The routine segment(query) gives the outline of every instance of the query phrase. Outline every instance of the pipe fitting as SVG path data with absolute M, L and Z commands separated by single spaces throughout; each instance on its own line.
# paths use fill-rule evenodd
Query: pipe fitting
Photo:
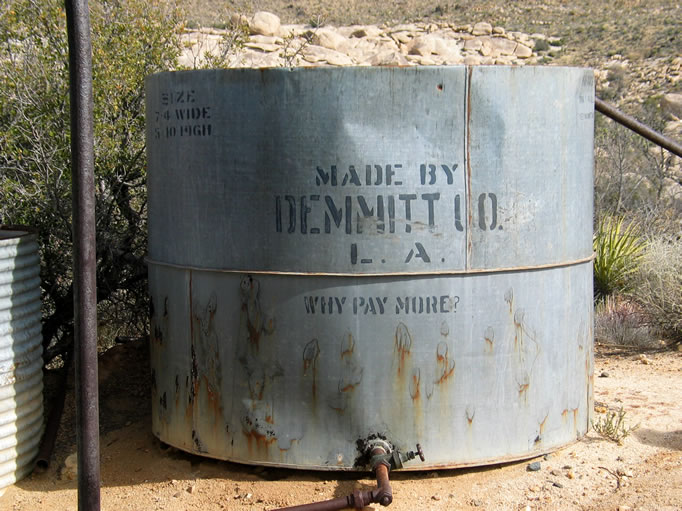
M 377 487 L 369 491 L 356 490 L 351 494 L 345 497 L 309 504 L 278 509 L 273 511 L 334 511 L 349 508 L 362 509 L 372 503 L 377 503 L 384 507 L 388 506 L 392 503 L 393 497 L 389 477 L 389 471 L 393 468 L 402 468 L 404 462 L 419 456 L 423 462 L 425 458 L 421 446 L 417 443 L 417 452 L 411 451 L 403 454 L 391 449 L 385 441 L 378 440 L 370 446 L 370 466 L 375 475 L 377 482 Z

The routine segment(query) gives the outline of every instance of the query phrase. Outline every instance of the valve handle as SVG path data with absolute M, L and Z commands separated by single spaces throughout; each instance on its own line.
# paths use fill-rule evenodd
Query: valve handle
M 426 461 L 425 460 L 425 457 L 421 446 L 420 444 L 416 444 L 417 452 L 417 454 L 422 462 Z

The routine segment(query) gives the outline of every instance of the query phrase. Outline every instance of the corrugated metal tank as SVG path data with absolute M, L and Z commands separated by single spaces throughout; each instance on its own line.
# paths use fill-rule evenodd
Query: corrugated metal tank
M 43 429 L 43 369 L 41 328 L 40 265 L 38 246 L 35 235 L 15 230 L 0 230 L 0 488 L 6 487 L 25 476 L 32 471 Z
M 147 81 L 149 228 L 149 269 L 152 310 L 153 431 L 161 440 L 186 451 L 239 462 L 304 468 L 345 470 L 357 468 L 366 439 L 381 437 L 403 451 L 420 442 L 428 460 L 419 469 L 485 464 L 534 456 L 574 441 L 587 432 L 591 412 L 593 363 L 592 252 L 592 164 L 594 83 L 591 70 L 570 68 L 436 67 L 430 68 L 348 68 L 191 71 L 153 75 Z

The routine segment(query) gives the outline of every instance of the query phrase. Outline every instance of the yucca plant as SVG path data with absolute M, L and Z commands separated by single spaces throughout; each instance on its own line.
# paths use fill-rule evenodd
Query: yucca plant
M 637 233 L 638 227 L 636 223 L 625 224 L 624 218 L 603 217 L 599 224 L 593 238 L 593 248 L 595 253 L 594 268 L 594 288 L 595 296 L 599 301 L 616 292 L 625 292 L 628 287 L 628 277 L 637 270 L 638 265 L 643 256 L 645 244 Z

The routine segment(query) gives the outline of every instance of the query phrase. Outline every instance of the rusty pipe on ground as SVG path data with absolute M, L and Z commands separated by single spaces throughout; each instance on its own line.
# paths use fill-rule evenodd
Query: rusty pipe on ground
M 350 508 L 357 509 L 361 509 L 373 503 L 377 503 L 383 506 L 387 506 L 391 504 L 392 500 L 392 490 L 388 476 L 389 470 L 388 464 L 378 463 L 374 470 L 377 481 L 377 487 L 371 490 L 367 491 L 356 490 L 351 494 L 344 497 L 308 504 L 278 509 L 273 511 L 336 511 Z M 372 456 L 387 454 L 382 447 L 378 447 L 372 450 Z
M 414 459 L 417 455 L 424 462 L 424 457 L 421 447 L 417 444 L 417 452 L 410 451 L 406 454 L 401 454 L 396 451 L 390 452 L 389 447 L 384 447 L 385 443 L 381 441 L 381 445 L 374 445 L 370 450 L 371 459 L 370 465 L 375 474 L 377 482 L 377 487 L 368 491 L 356 490 L 351 494 L 344 497 L 308 504 L 277 509 L 272 511 L 336 511 L 350 508 L 355 509 L 361 509 L 373 503 L 377 503 L 385 507 L 392 503 L 393 497 L 389 477 L 390 468 L 402 468 L 404 461 Z
M 682 158 L 682 145 L 675 141 L 652 129 L 600 99 L 595 97 L 595 110 L 628 128 L 641 136 L 665 149 Z
M 48 417 L 43 438 L 40 447 L 36 461 L 36 470 L 43 471 L 48 470 L 58 432 L 64 407 L 68 377 L 71 366 L 73 355 L 73 348 L 72 348 L 65 357 L 64 366 L 57 385 L 58 390 L 52 402 L 52 408 Z

